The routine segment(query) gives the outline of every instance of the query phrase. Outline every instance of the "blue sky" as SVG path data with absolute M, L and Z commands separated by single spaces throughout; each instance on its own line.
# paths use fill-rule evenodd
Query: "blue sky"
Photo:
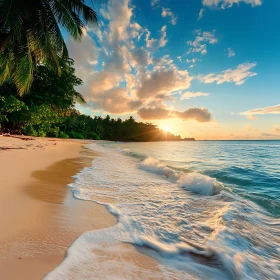
M 280 9 L 280 1 L 272 0 L 126 0 L 111 0 L 96 8 L 99 14 L 100 26 L 89 26 L 85 32 L 84 39 L 78 44 L 70 38 L 66 38 L 70 54 L 76 62 L 77 73 L 84 81 L 84 85 L 79 89 L 84 95 L 90 106 L 77 108 L 83 112 L 92 115 L 109 115 L 123 118 L 132 115 L 139 121 L 152 122 L 184 137 L 191 136 L 201 139 L 280 139 L 280 109 L 279 90 L 280 40 L 279 33 L 280 19 L 278 14 Z

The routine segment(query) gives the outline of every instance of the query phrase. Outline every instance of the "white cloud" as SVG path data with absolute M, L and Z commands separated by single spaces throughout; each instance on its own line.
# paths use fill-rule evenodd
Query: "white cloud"
M 137 38 L 138 42 L 144 33 L 146 31 L 136 22 L 133 23 L 130 23 L 131 33 L 131 34 L 133 38 Z
M 100 12 L 101 14 L 104 19 L 110 20 L 111 18 L 109 13 L 107 13 L 109 12 L 104 9 L 102 8 L 101 7 Z
M 188 67 L 191 68 L 192 68 L 196 66 L 196 62 L 200 61 L 202 59 L 194 58 L 192 59 L 187 59 L 186 61 L 187 63 L 191 63 L 192 64 Z
M 81 41 L 79 42 L 74 41 L 71 36 L 67 38 L 66 42 L 70 56 L 75 62 L 76 75 L 83 79 L 85 78 L 89 71 L 92 71 L 92 65 L 96 65 L 98 62 L 98 49 L 94 41 L 88 34 L 84 29 L 84 35 Z
M 191 59 L 187 59 L 186 62 L 189 63 L 193 63 L 193 64 L 200 60 L 201 59 L 195 58 Z
M 153 47 L 157 41 L 156 39 L 152 38 L 151 37 L 151 33 L 150 31 L 146 29 L 146 35 L 145 37 L 146 47 L 149 48 Z
M 222 8 L 223 9 L 232 7 L 235 4 L 239 5 L 237 4 L 243 3 L 250 4 L 252 7 L 257 6 L 262 4 L 262 0 L 203 0 L 202 2 L 203 6 L 211 7 Z
M 203 16 L 203 12 L 204 14 L 205 9 L 201 8 L 203 9 L 200 9 L 199 16 L 198 15 L 198 20 L 200 20 Z
M 167 42 L 168 42 L 166 29 L 167 27 L 165 24 L 161 29 L 161 36 L 159 42 L 159 46 L 162 47 L 166 46 Z
M 130 0 L 110 0 L 108 6 L 104 6 L 102 14 L 109 23 L 101 26 L 102 36 L 97 35 L 94 40 L 86 34 L 81 44 L 69 44 L 70 54 L 75 60 L 75 67 L 80 74 L 81 72 L 84 83 L 79 90 L 84 96 L 90 108 L 103 113 L 119 114 L 135 113 L 140 112 L 143 114 L 144 108 L 164 108 L 164 102 L 173 99 L 175 93 L 188 90 L 191 84 L 193 77 L 185 70 L 180 70 L 174 63 L 169 54 L 162 56 L 158 51 L 159 48 L 165 46 L 167 42 L 166 25 L 161 28 L 160 35 L 156 38 L 152 38 L 151 33 L 148 28 L 144 28 L 136 22 L 133 13 L 133 8 L 130 4 Z M 203 110 L 199 116 L 199 109 L 192 111 L 184 112 L 172 111 L 172 118 L 192 118 L 201 121 L 206 120 L 208 111 Z M 95 30 L 91 30 L 94 36 Z M 93 42 L 97 40 L 96 44 Z
M 252 77 L 257 75 L 256 73 L 251 71 L 251 69 L 255 67 L 257 63 L 244 63 L 239 65 L 236 69 L 229 69 L 225 70 L 220 74 L 218 74 L 212 73 L 205 76 L 201 76 L 200 75 L 199 80 L 205 83 L 211 83 L 215 82 L 219 84 L 226 82 L 228 83 L 231 82 L 235 83 L 235 85 L 240 85 L 244 83 L 247 79 L 247 78 Z
M 153 7 L 158 6 L 160 0 L 151 0 L 151 6 Z
M 230 48 L 227 49 L 228 53 L 228 57 L 232 57 L 235 56 L 235 52 Z
M 181 100 L 194 98 L 197 97 L 202 96 L 206 96 L 210 95 L 208 93 L 198 92 L 190 92 L 188 91 L 186 92 L 182 95 L 180 97 Z
M 145 29 L 146 34 L 145 39 L 147 49 L 148 48 L 158 49 L 158 48 L 166 46 L 167 42 L 168 42 L 167 35 L 167 30 L 166 32 L 167 26 L 165 25 L 159 30 L 160 34 L 160 38 L 156 39 L 151 37 L 151 32 L 147 29 Z
M 169 99 L 172 93 L 189 88 L 192 78 L 186 70 L 179 70 L 174 66 L 168 69 L 160 67 L 155 71 L 148 75 L 143 77 L 138 88 L 136 90 L 138 98 L 142 100 L 147 100 L 151 98 L 164 99 Z
M 171 110 L 163 106 L 160 107 L 148 108 L 143 107 L 138 110 L 138 113 L 141 118 L 145 120 L 159 119 L 163 119 L 178 118 L 184 120 L 188 120 L 192 119 L 197 121 L 200 122 L 209 122 L 213 120 L 211 113 L 205 108 L 191 108 L 185 111 L 181 111 Z
M 202 3 L 203 7 L 212 8 L 222 9 L 231 8 L 234 4 L 238 5 L 241 3 L 249 4 L 253 7 L 257 6 L 262 5 L 262 0 L 202 0 Z M 205 13 L 205 8 L 202 8 L 199 13 L 198 20 L 200 20 L 203 16 L 204 11 Z
M 243 115 L 251 119 L 255 119 L 254 115 L 259 115 L 276 114 L 280 114 L 280 104 L 278 104 L 278 105 L 266 107 L 253 109 L 251 110 L 239 113 L 241 115 Z
M 177 21 L 177 17 L 175 17 L 173 13 L 169 8 L 164 8 L 163 6 L 162 10 L 162 14 L 161 12 L 162 17 L 170 17 L 170 21 L 172 25 L 176 25 Z
M 188 54 L 192 52 L 198 52 L 202 54 L 203 55 L 207 53 L 207 44 L 214 44 L 218 43 L 218 39 L 215 36 L 215 30 L 214 30 L 211 32 L 201 32 L 200 30 L 196 30 L 195 29 L 194 34 L 196 37 L 194 41 L 188 41 L 187 44 L 191 46 L 191 47 L 187 53 Z

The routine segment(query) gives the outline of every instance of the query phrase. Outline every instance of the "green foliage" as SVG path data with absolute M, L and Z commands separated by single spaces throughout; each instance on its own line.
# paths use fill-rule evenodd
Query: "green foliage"
M 2 126 L 1 124 L 5 122 L 8 122 L 8 115 L 14 112 L 17 112 L 22 110 L 26 110 L 27 107 L 26 106 L 24 103 L 13 96 L 7 96 L 9 97 L 1 96 L 0 97 L 0 129 Z
M 3 112 L 6 111 L 7 113 L 11 113 L 15 111 L 19 111 L 26 107 L 24 103 L 13 96 L 9 96 L 7 97 L 1 96 L 0 99 L 0 112 L 3 111 Z
M 0 87 L 0 128 L 3 132 L 22 133 L 33 136 L 40 136 L 81 139 L 124 141 L 153 141 L 180 140 L 180 136 L 174 136 L 173 134 L 161 131 L 155 125 L 148 123 L 136 122 L 133 116 L 126 120 L 117 119 L 113 119 L 108 116 L 104 118 L 97 116 L 93 118 L 89 116 L 81 114 L 74 108 L 75 103 L 78 99 L 83 102 L 83 97 L 74 89 L 83 82 L 75 76 L 75 72 L 72 60 L 65 60 L 61 65 L 62 72 L 59 78 L 55 72 L 42 65 L 38 66 L 34 76 L 34 80 L 29 93 L 22 96 L 17 95 L 16 87 L 11 81 Z
M 2 131 L 9 132 L 23 133 L 28 135 L 39 136 L 44 136 L 59 137 L 59 125 L 64 121 L 64 117 L 73 109 L 77 98 L 83 99 L 74 87 L 81 85 L 83 81 L 75 76 L 75 70 L 73 67 L 73 60 L 68 59 L 62 63 L 63 68 L 60 78 L 53 71 L 42 65 L 38 67 L 34 77 L 34 81 L 29 93 L 23 96 L 17 94 L 16 88 L 12 82 L 7 83 L 0 87 L 0 123 Z
M 46 65 L 58 75 L 62 73 L 60 58 L 64 59 L 68 57 L 68 52 L 61 32 L 60 27 L 69 32 L 75 40 L 80 40 L 83 34 L 83 30 L 86 23 L 97 23 L 97 17 L 95 11 L 85 4 L 85 0 L 23 0 L 25 1 L 2 0 L 0 5 L 0 85 L 12 79 L 20 95 L 28 92 L 31 88 L 34 77 L 34 73 L 38 65 Z
M 68 139 L 69 137 L 67 134 L 61 131 L 59 131 L 58 138 L 61 138 Z
M 85 139 L 82 133 L 77 132 L 73 131 L 69 131 L 68 134 L 70 138 L 77 139 Z

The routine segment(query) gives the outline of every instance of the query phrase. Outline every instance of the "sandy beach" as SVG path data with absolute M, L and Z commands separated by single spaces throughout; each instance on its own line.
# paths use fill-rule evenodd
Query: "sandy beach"
M 105 207 L 95 203 L 74 199 L 71 191 L 65 186 L 73 181 L 72 177 L 83 168 L 91 164 L 92 159 L 95 155 L 84 147 L 85 141 L 66 140 L 45 138 L 19 137 L 20 138 L 0 136 L 0 223 L 1 227 L 0 236 L 0 279 L 42 279 L 46 274 L 57 266 L 63 259 L 66 251 L 73 241 L 85 231 L 107 227 L 116 224 L 116 218 L 108 213 Z

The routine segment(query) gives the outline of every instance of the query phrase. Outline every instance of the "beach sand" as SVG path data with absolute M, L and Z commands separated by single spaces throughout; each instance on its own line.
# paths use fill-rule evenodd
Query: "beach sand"
M 72 176 L 86 166 L 90 166 L 94 153 L 83 147 L 85 141 L 66 140 L 45 138 L 23 137 L 18 138 L 0 136 L 0 254 L 0 279 L 10 280 L 17 279 L 42 279 L 48 272 L 56 267 L 63 259 L 66 251 L 73 241 L 85 231 L 102 228 L 114 225 L 116 221 L 115 217 L 108 213 L 105 207 L 95 203 L 74 199 L 71 190 L 65 186 L 73 180 Z

